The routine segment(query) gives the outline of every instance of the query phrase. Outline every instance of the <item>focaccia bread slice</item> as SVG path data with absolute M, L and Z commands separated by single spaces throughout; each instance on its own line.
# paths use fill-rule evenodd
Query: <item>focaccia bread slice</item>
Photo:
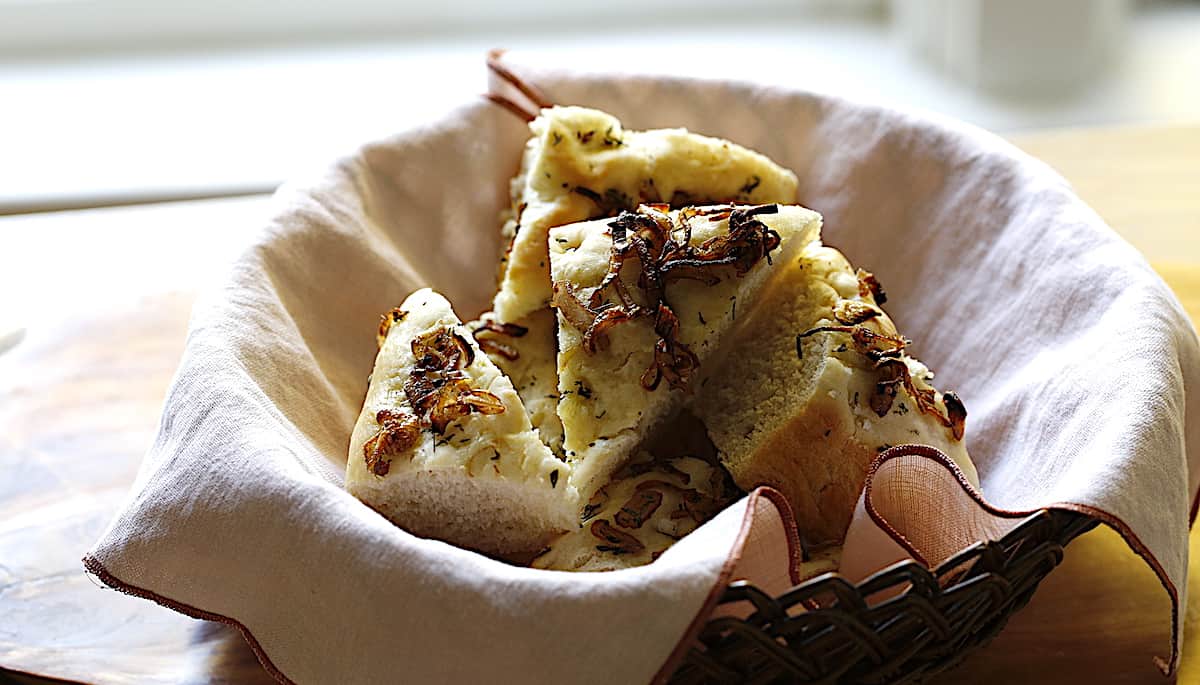
M 482 351 L 443 296 L 424 288 L 410 295 L 400 307 L 385 315 L 379 331 L 379 349 L 363 407 L 350 441 L 345 484 L 348 491 L 389 519 L 414 534 L 499 556 L 541 550 L 555 535 L 578 526 L 579 499 L 569 481 L 570 466 L 557 459 L 533 431 L 528 414 L 511 382 Z
M 654 427 L 682 404 L 691 386 L 703 383 L 704 360 L 717 350 L 739 316 L 758 306 L 755 298 L 775 265 L 787 264 L 807 244 L 819 238 L 820 215 L 803 207 L 770 205 L 756 207 L 724 205 L 678 210 L 669 214 L 648 205 L 619 217 L 556 227 L 550 231 L 550 259 L 558 320 L 558 416 L 562 420 L 566 458 L 573 466 L 572 480 L 585 500 L 617 470 Z
M 642 202 L 664 202 L 676 205 L 728 202 L 761 203 L 794 203 L 798 187 L 795 175 L 758 153 L 729 142 L 676 129 L 627 131 L 613 115 L 584 107 L 552 107 L 543 110 L 530 126 L 533 135 L 527 143 L 520 171 L 511 183 L 511 204 L 502 232 L 507 248 L 500 265 L 500 286 L 490 318 L 499 324 L 516 325 L 529 331 L 508 343 L 513 360 L 492 357 L 513 380 L 544 440 L 561 455 L 561 426 L 551 412 L 541 411 L 547 395 L 557 393 L 556 382 L 545 382 L 556 377 L 554 314 L 549 311 L 550 287 L 547 236 L 550 227 L 618 214 L 621 210 L 633 210 Z
M 662 459 L 643 452 L 613 476 L 612 480 L 593 495 L 583 510 L 583 527 L 560 536 L 531 565 L 536 568 L 571 571 L 609 571 L 649 564 L 675 542 L 714 516 L 741 494 L 720 465 L 689 456 Z
M 841 253 L 830 247 L 812 243 L 778 273 L 734 339 L 720 369 L 695 397 L 691 409 L 704 423 L 722 461 L 742 489 L 769 484 L 788 498 L 806 540 L 816 543 L 840 540 L 844 536 L 869 466 L 878 453 L 893 445 L 916 443 L 932 445 L 949 455 L 974 485 L 979 481 L 963 440 L 965 408 L 953 393 L 939 393 L 930 383 L 933 375 L 923 364 L 905 353 L 906 342 L 880 307 L 886 299 L 871 273 L 855 270 Z
M 691 133 L 684 129 L 664 129 L 639 132 L 626 130 L 615 116 L 593 109 L 570 106 L 546 108 L 530 125 L 533 136 L 527 144 L 521 170 L 512 183 L 513 215 L 503 231 L 512 241 L 503 261 L 501 284 L 492 309 L 502 322 L 517 322 L 533 312 L 548 306 L 551 293 L 547 255 L 547 232 L 551 227 L 598 217 L 614 216 L 644 203 L 666 203 L 675 206 L 729 202 L 754 204 L 795 202 L 797 177 L 761 154 L 727 141 Z

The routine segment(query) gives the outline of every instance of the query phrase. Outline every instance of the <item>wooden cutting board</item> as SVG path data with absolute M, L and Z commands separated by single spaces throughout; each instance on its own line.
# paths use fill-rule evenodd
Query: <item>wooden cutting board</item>
M 96 210 L 0 220 L 0 239 L 21 249 L 0 254 L 0 293 L 26 292 L 38 299 L 26 311 L 50 313 L 30 318 L 18 344 L 0 355 L 0 537 L 0 665 L 14 670 L 0 677 L 34 683 L 16 670 L 87 682 L 188 683 L 271 683 L 237 633 L 225 626 L 195 620 L 101 587 L 84 574 L 78 559 L 102 531 L 126 495 L 155 431 L 160 403 L 179 359 L 194 291 L 206 274 L 217 273 L 242 233 L 258 224 L 268 207 L 262 198 L 185 203 L 145 208 Z M 996 640 L 937 683 L 1161 682 L 1149 656 L 1167 653 L 1166 595 L 1149 569 L 1108 529 L 1100 528 L 1077 540 L 1031 602 Z M 1046 133 L 1014 141 L 1061 169 L 1082 196 L 1124 236 L 1144 251 L 1183 301 L 1194 321 L 1200 321 L 1200 132 L 1200 127 L 1170 127 Z M 1186 632 L 1200 637 L 1200 554 L 1192 552 Z M 1180 682 L 1200 682 L 1200 639 L 1186 642 Z M 62 266 L 64 244 L 76 245 L 70 265 Z M 14 253 L 34 262 L 17 262 Z

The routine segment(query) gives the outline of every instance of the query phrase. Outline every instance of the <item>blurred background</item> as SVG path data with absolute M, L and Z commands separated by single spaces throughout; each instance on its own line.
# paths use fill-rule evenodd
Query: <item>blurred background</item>
M 517 49 L 564 65 L 756 80 L 936 110 L 1002 133 L 1054 127 L 1200 119 L 1200 2 L 1109 0 L 613 0 L 601 3 L 530 0 L 485 1 L 373 0 L 239 0 L 0 0 L 0 214 L 259 193 L 358 144 L 424 120 L 484 90 L 483 53 L 494 46 Z

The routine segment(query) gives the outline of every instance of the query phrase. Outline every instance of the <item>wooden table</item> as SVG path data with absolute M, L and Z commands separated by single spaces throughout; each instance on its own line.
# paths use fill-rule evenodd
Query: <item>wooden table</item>
M 0 353 L 0 503 L 0 667 L 0 681 L 47 682 L 17 673 L 23 671 L 89 682 L 271 682 L 239 637 L 225 626 L 189 619 L 149 603 L 98 588 L 83 572 L 78 558 L 100 533 L 124 497 L 156 428 L 159 406 L 179 357 L 194 292 L 227 261 L 242 232 L 254 229 L 269 210 L 262 197 L 18 217 L 0 220 L 0 293 L 23 293 L 33 299 L 13 301 L 27 330 L 11 350 Z M 938 683 L 1162 682 L 1149 658 L 1168 649 L 1167 597 L 1150 570 L 1109 530 L 1102 527 L 1079 538 L 1033 600 L 995 641 Z M 1180 297 L 1195 322 L 1200 317 L 1200 125 L 1056 132 L 1014 138 L 1016 143 L 1060 169 L 1094 208 L 1147 256 Z M 1200 636 L 1200 537 L 1193 535 L 1186 632 Z M 1180 682 L 1200 682 L 1200 640 L 1186 640 Z M 0 309 L 0 351 L 5 347 L 4 312 Z

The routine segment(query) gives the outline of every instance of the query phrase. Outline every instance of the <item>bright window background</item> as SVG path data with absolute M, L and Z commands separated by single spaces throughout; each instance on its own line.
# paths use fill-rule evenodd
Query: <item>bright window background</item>
M 505 46 L 567 66 L 751 79 L 937 110 L 1003 133 L 1048 127 L 1200 120 L 1200 3 L 1109 0 L 879 0 L 789 2 L 785 0 L 607 0 L 603 3 L 521 0 L 470 3 L 363 0 L 276 2 L 135 2 L 131 0 L 0 0 L 0 213 L 265 192 L 358 144 L 425 120 L 484 90 L 483 52 Z M 1037 81 L 1061 71 L 1062 83 Z
M 113 0 L 0 0 L 0 52 L 53 53 L 77 51 L 143 49 L 355 39 L 424 39 L 454 37 L 469 33 L 494 35 L 529 30 L 541 33 L 602 31 L 616 34 L 642 23 L 715 23 L 757 14 L 800 11 L 811 16 L 880 10 L 884 0 L 608 0 L 590 3 L 559 0 Z

